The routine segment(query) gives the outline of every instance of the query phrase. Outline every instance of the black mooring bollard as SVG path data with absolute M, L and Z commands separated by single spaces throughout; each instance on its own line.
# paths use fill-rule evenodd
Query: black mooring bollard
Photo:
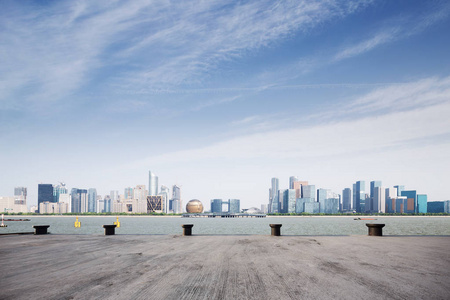
M 182 225 L 183 231 L 183 235 L 186 236 L 191 236 L 192 234 L 192 227 L 195 225 L 191 224 L 184 224 Z
M 103 227 L 105 230 L 105 235 L 115 235 L 115 229 L 117 225 L 103 225 Z
M 37 235 L 47 234 L 48 233 L 47 230 L 50 226 L 51 225 L 34 225 L 33 227 L 35 230 L 34 234 Z
M 281 234 L 281 228 L 282 224 L 269 224 L 269 225 L 271 228 L 271 235 L 274 236 L 280 236 Z
M 371 236 L 382 236 L 382 228 L 386 225 L 384 224 L 380 224 L 366 223 L 366 225 L 368 228 L 368 235 Z

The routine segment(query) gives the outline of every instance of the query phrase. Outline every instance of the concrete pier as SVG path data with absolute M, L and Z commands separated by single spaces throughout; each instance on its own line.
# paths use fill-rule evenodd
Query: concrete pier
M 365 236 L 281 236 L 276 239 L 270 236 L 229 236 L 133 235 L 98 236 L 90 235 L 48 235 L 42 236 L 26 235 L 0 236 L 0 299 L 7 299 L 448 299 L 450 289 L 450 237 L 415 237 L 385 236 L 381 239 Z

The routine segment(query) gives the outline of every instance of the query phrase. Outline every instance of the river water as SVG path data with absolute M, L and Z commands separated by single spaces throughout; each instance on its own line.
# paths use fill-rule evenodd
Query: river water
M 234 235 L 243 234 L 270 235 L 270 229 L 269 224 L 282 224 L 281 235 L 367 235 L 366 223 L 381 223 L 386 224 L 383 230 L 383 235 L 450 235 L 450 217 L 411 217 L 407 216 L 397 217 L 373 217 L 377 220 L 356 220 L 352 217 L 343 216 L 339 217 L 318 216 L 314 217 L 277 217 L 255 218 L 194 218 L 147 216 L 119 216 L 121 227 L 116 229 L 116 234 L 182 234 L 181 224 L 194 224 L 193 234 L 205 234 L 216 235 L 227 234 Z M 31 221 L 11 221 L 5 222 L 9 227 L 0 228 L 0 233 L 34 232 L 33 225 L 50 225 L 49 232 L 53 234 L 89 234 L 100 235 L 105 233 L 102 225 L 111 224 L 116 221 L 116 216 L 80 216 L 81 228 L 74 228 L 75 216 L 8 216 L 8 218 L 24 218 L 31 219 Z

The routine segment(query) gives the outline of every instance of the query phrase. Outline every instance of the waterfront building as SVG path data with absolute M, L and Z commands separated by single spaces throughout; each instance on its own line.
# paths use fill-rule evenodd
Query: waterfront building
M 172 205 L 171 210 L 172 208 L 173 213 L 182 213 L 182 209 L 181 192 L 181 187 L 177 185 L 173 185 L 172 190 Z
M 351 211 L 352 209 L 352 190 L 349 188 L 345 188 L 342 193 L 343 202 L 342 206 L 342 210 L 345 211 Z
M 298 177 L 296 176 L 291 176 L 289 179 L 289 189 L 294 189 L 294 182 L 297 182 L 298 181 Z
M 418 194 L 417 197 L 417 207 L 416 212 L 419 213 L 427 213 L 427 195 L 423 194 Z
M 71 212 L 71 194 L 65 193 L 67 194 L 61 194 L 59 195 L 59 199 L 58 203 L 66 203 L 67 205 L 67 212 Z
M 44 203 L 40 203 L 40 205 L 39 210 L 41 214 L 49 213 L 52 214 L 60 214 L 67 213 L 68 211 L 68 204 L 63 202 L 42 202 Z
M 158 195 L 158 178 L 153 172 L 149 171 L 149 187 L 148 192 L 149 196 L 153 196 Z
M 16 201 L 14 196 L 11 197 L 7 196 L 9 197 L 3 196 L 5 197 L 0 197 L 0 212 L 5 213 L 3 212 L 18 213 L 27 213 L 27 206 L 24 204 L 16 204 Z
M 394 187 L 392 188 L 386 188 L 385 191 L 385 198 L 386 200 L 390 198 L 394 198 L 398 196 L 397 190 L 398 189 Z
M 417 211 L 417 193 L 415 190 L 411 190 L 409 191 L 403 191 L 401 192 L 401 196 L 403 196 L 407 198 L 403 208 L 404 209 L 404 213 L 416 213 Z
M 352 195 L 352 210 L 355 211 L 356 211 L 356 183 L 353 184 Z
M 393 187 L 397 189 L 397 196 L 402 196 L 401 193 L 401 191 L 402 193 L 405 189 L 404 185 L 397 185 Z
M 103 202 L 104 206 L 103 208 L 103 212 L 107 213 L 112 212 L 111 208 L 112 204 L 112 200 L 110 196 L 108 195 L 106 195 Z
M 211 207 L 211 213 L 221 213 L 223 212 L 222 207 L 222 199 L 213 199 L 210 201 Z
M 15 204 L 20 205 L 26 205 L 27 193 L 27 188 L 25 187 L 16 187 L 15 186 L 14 191 Z
M 169 199 L 170 189 L 167 187 L 163 185 L 161 185 L 161 192 L 157 195 L 161 195 L 163 197 L 164 207 L 164 212 L 167 213 L 169 212 Z
M 371 181 L 370 184 L 370 197 L 368 203 L 366 203 L 365 211 L 368 212 L 374 212 L 379 211 L 379 207 L 378 207 L 376 202 L 373 197 L 374 197 L 374 194 L 375 188 L 383 186 L 381 181 Z
M 337 198 L 334 193 L 332 193 L 330 189 L 326 189 L 320 188 L 321 189 L 317 189 L 317 202 L 321 203 L 320 204 L 319 206 L 320 208 L 320 213 L 326 213 L 325 210 L 325 200 L 328 199 L 333 198 Z
M 323 201 L 324 206 L 323 210 L 321 206 L 320 210 L 321 213 L 332 214 L 337 214 L 339 211 L 339 198 L 328 198 Z M 322 204 L 320 204 L 321 205 L 322 207 Z
M 110 200 L 115 201 L 119 199 L 119 192 L 116 190 L 112 190 L 110 193 Z
M 164 205 L 163 198 L 161 195 L 153 196 L 149 195 L 148 197 L 147 195 L 147 213 L 156 212 L 160 213 L 164 212 Z
M 293 189 L 297 190 L 296 191 L 296 198 L 300 198 L 305 197 L 302 194 L 302 186 L 307 186 L 308 184 L 308 182 L 306 181 L 300 181 L 296 180 L 298 181 L 293 182 Z
M 296 211 L 296 190 L 294 189 L 287 189 L 283 191 L 283 195 L 282 197 L 283 201 L 283 205 L 282 210 L 281 212 L 286 213 L 295 213 Z
M 54 201 L 53 194 L 53 185 L 51 184 L 38 184 L 38 213 L 39 211 L 39 207 L 40 203 L 47 202 L 52 202 Z
M 87 196 L 87 190 L 85 189 L 72 188 L 71 193 L 71 212 L 80 213 L 88 212 L 87 211 L 88 209 L 87 205 L 88 201 Z
M 295 213 L 304 213 L 305 211 L 305 203 L 316 203 L 320 205 L 319 203 L 314 200 L 316 199 L 309 197 L 311 198 L 297 198 L 296 200 L 296 204 Z M 317 208 L 315 205 L 312 210 L 317 209 Z M 308 206 L 308 210 L 312 208 Z
M 147 200 L 148 192 L 145 185 L 137 185 L 133 190 L 133 194 L 132 198 L 137 200 L 138 205 L 137 212 L 140 213 L 147 213 Z
M 358 213 L 365 212 L 365 198 L 366 200 L 365 193 L 365 181 L 357 181 L 355 185 L 355 204 L 353 209 L 357 211 Z
M 261 207 L 261 212 L 267 214 L 268 213 L 268 209 L 266 204 L 262 204 Z
M 320 213 L 320 204 L 321 203 L 313 201 L 315 202 L 304 202 L 303 205 L 304 207 L 303 212 L 306 213 L 312 214 L 316 214 Z
M 272 178 L 271 181 L 271 188 L 269 191 L 269 212 L 272 213 L 276 213 L 280 212 L 279 197 L 279 179 L 277 178 Z
M 133 199 L 133 188 L 129 187 L 128 187 L 124 189 L 124 195 L 125 199 Z
M 370 200 L 371 202 L 371 208 L 370 212 L 383 213 L 387 212 L 386 211 L 386 192 L 384 188 L 380 186 L 375 186 L 372 192 L 372 196 Z
M 450 213 L 450 200 L 445 200 L 447 201 L 433 201 L 427 202 L 427 212 L 430 213 Z
M 316 190 L 315 185 L 302 185 L 302 198 L 311 198 L 315 200 L 316 194 Z
M 89 188 L 88 193 L 88 205 L 87 212 L 96 212 L 97 193 L 97 192 L 95 188 Z
M 68 190 L 66 187 L 65 183 L 61 182 L 59 182 L 61 183 L 53 187 L 53 202 L 60 202 L 60 195 L 67 194 L 68 194 Z
M 228 213 L 234 214 L 236 213 L 240 213 L 240 200 L 238 199 L 229 199 L 228 202 Z

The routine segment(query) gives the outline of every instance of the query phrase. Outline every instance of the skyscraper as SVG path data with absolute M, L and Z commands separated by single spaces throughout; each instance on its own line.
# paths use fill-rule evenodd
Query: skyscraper
M 271 186 L 269 200 L 269 207 L 270 213 L 278 213 L 279 211 L 279 200 L 278 196 L 279 188 L 279 179 L 277 178 L 272 178 L 271 181 Z
M 222 213 L 222 199 L 213 199 L 210 201 L 211 205 L 211 213 Z
M 26 205 L 27 192 L 27 188 L 25 187 L 15 187 L 14 192 L 15 205 L 16 204 L 23 205 Z
M 386 211 L 386 192 L 384 188 L 380 186 L 375 186 L 371 192 L 372 192 L 371 203 L 371 212 L 374 212 L 379 213 L 377 212 L 385 213 Z
M 365 181 L 357 181 L 355 185 L 355 191 L 356 189 L 355 196 L 355 207 L 352 209 L 357 210 L 355 211 L 359 213 L 361 212 L 365 212 Z
M 158 178 L 155 174 L 150 171 L 149 172 L 149 186 L 148 190 L 149 196 L 154 196 L 158 194 Z
M 169 207 L 169 199 L 170 189 L 167 187 L 163 185 L 161 185 L 161 192 L 157 195 L 159 195 L 163 196 L 164 208 L 164 213 L 168 213 Z
M 87 212 L 88 207 L 87 206 L 88 201 L 87 196 L 87 191 L 86 189 L 82 189 L 72 188 L 71 193 L 71 212 L 75 212 L 82 213 Z
M 53 188 L 53 194 L 54 198 L 53 202 L 60 202 L 60 195 L 67 194 L 68 194 L 68 191 L 65 184 L 66 183 L 60 182 L 60 184 L 59 184 Z
M 124 189 L 124 195 L 125 199 L 132 199 L 133 197 L 133 188 L 129 187 L 128 187 Z
M 370 184 L 370 201 L 367 201 L 370 203 L 366 203 L 365 210 L 367 212 L 376 212 L 380 210 L 380 207 L 378 207 L 378 204 L 375 204 L 374 194 L 375 188 L 383 186 L 381 181 L 371 181 Z M 386 196 L 382 195 L 384 196 L 378 196 L 383 198 Z
M 88 207 L 87 212 L 96 212 L 97 192 L 95 188 L 90 188 L 88 191 Z
M 352 190 L 349 188 L 345 188 L 343 191 L 343 208 L 342 206 L 343 211 L 351 211 L 352 197 Z
M 173 185 L 172 190 L 172 209 L 173 213 L 182 213 L 182 209 L 181 192 L 180 186 L 176 185 Z
M 393 187 L 397 189 L 397 196 L 402 196 L 401 194 L 405 189 L 404 185 L 397 185 Z
M 410 190 L 412 191 L 402 191 L 400 195 L 406 197 L 405 202 L 404 200 L 403 211 L 405 213 L 414 213 L 418 211 L 416 211 L 417 203 L 417 192 L 414 190 Z
M 296 176 L 291 176 L 289 179 L 289 189 L 294 189 L 294 182 L 298 181 L 298 177 Z
M 40 214 L 40 204 L 44 202 L 52 202 L 54 201 L 53 194 L 53 185 L 51 184 L 38 184 L 38 211 Z
M 238 199 L 229 199 L 228 202 L 228 212 L 231 213 L 240 213 L 240 200 Z
M 427 207 L 427 195 L 423 194 L 418 194 L 417 197 L 417 213 L 426 213 L 428 212 Z

